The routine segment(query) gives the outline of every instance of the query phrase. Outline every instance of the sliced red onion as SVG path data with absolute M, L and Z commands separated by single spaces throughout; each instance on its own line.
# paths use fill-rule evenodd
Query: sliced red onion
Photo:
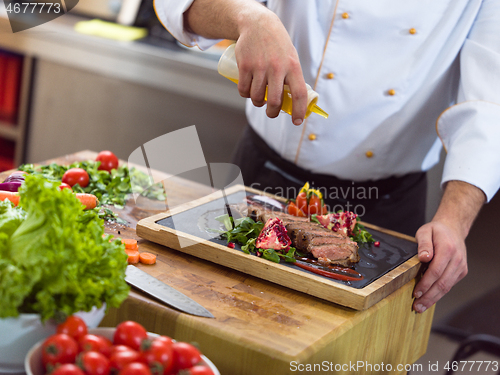
M 17 192 L 20 186 L 22 185 L 23 181 L 10 181 L 12 182 L 8 182 L 0 183 L 0 191 L 4 191 Z

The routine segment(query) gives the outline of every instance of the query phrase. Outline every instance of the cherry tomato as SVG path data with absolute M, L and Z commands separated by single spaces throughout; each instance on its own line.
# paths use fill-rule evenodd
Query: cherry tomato
M 133 321 L 126 321 L 119 324 L 116 329 L 114 336 L 113 343 L 116 345 L 125 345 L 130 347 L 135 350 L 139 350 L 142 340 L 147 339 L 147 332 L 143 326 Z
M 61 190 L 66 189 L 70 189 L 68 190 L 73 191 L 71 187 L 71 186 L 66 183 L 62 183 L 59 185 L 59 189 Z
M 84 371 L 86 375 L 110 375 L 110 361 L 102 354 L 98 352 L 92 351 L 88 352 L 84 352 L 80 354 L 77 360 L 79 365 Z
M 213 371 L 207 366 L 203 365 L 197 365 L 185 370 L 186 371 L 186 375 L 214 375 Z
M 140 354 L 143 361 L 149 366 L 150 370 L 153 375 L 163 375 L 164 373 L 169 374 L 173 366 L 173 342 L 167 343 L 162 340 L 151 340 L 147 339 L 142 342 Z
M 86 335 L 88 331 L 85 321 L 81 318 L 77 316 L 73 315 L 67 318 L 63 323 L 58 325 L 57 329 L 57 333 L 69 335 L 77 341 L 82 337 Z
M 42 345 L 42 363 L 46 369 L 53 368 L 57 364 L 73 363 L 75 361 L 78 350 L 78 344 L 73 338 L 66 334 L 56 334 L 47 338 Z
M 323 205 L 322 209 L 322 213 L 320 214 L 324 215 L 327 215 L 328 213 L 328 207 L 327 205 Z
M 180 370 L 190 368 L 194 366 L 202 361 L 201 354 L 197 348 L 190 344 L 185 342 L 174 342 L 172 347 L 174 354 L 174 366 L 176 370 Z
M 109 358 L 111 370 L 113 371 L 119 371 L 123 369 L 129 363 L 141 361 L 141 356 L 139 352 L 129 348 L 129 350 L 122 350 L 113 352 Z
M 321 214 L 322 210 L 322 204 L 321 200 L 317 195 L 313 194 L 312 194 L 309 200 L 309 202 L 308 211 L 309 215 L 317 214 Z
M 71 363 L 61 365 L 57 366 L 55 370 L 50 374 L 52 375 L 85 375 L 83 371 L 77 366 L 76 365 Z
M 105 337 L 91 334 L 87 334 L 80 338 L 78 343 L 81 351 L 85 352 L 90 351 L 95 351 L 100 353 L 108 357 L 111 353 L 112 343 L 110 340 Z
M 105 170 L 109 172 L 113 169 L 117 169 L 119 164 L 119 161 L 116 155 L 110 151 L 102 151 L 96 156 L 96 161 L 100 161 L 101 163 L 99 167 L 98 166 L 98 170 Z
M 301 210 L 304 212 L 307 212 L 307 208 L 308 204 L 307 200 L 307 196 L 306 192 L 303 192 L 299 193 L 296 199 L 296 206 Z
M 151 375 L 151 373 L 148 366 L 142 363 L 136 362 L 128 364 L 117 374 L 120 375 Z
M 291 215 L 301 217 L 306 217 L 305 213 L 297 207 L 295 203 L 291 202 L 290 202 L 288 206 L 288 213 Z
M 161 341 L 171 346 L 172 344 L 173 346 L 173 341 L 170 337 L 166 336 L 160 336 L 153 339 L 156 341 Z
M 81 168 L 71 168 L 65 172 L 62 178 L 62 182 L 67 184 L 71 186 L 72 187 L 77 184 L 83 188 L 89 185 L 89 176 L 87 172 L 83 169 Z
M 109 357 L 110 357 L 114 354 L 118 352 L 125 351 L 134 351 L 134 350 L 127 346 L 123 345 L 112 345 L 110 349 Z

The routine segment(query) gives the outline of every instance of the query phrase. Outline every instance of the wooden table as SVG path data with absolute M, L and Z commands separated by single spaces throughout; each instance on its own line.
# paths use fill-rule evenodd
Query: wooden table
M 136 291 L 131 291 L 128 298 L 119 309 L 111 309 L 102 322 L 101 326 L 114 326 L 123 320 L 134 320 L 144 325 L 148 331 L 170 336 L 178 340 L 198 343 L 203 353 L 213 361 L 223 375 L 252 374 L 330 373 L 353 374 L 389 373 L 393 374 L 406 373 L 405 367 L 413 363 L 425 353 L 430 332 L 434 307 L 419 315 L 411 310 L 414 279 L 369 309 L 362 311 L 356 311 L 205 261 L 138 238 L 134 229 L 138 220 L 160 212 L 154 205 L 148 210 L 137 209 L 131 205 L 121 213 L 131 224 L 129 228 L 108 224 L 105 231 L 122 237 L 139 239 L 139 251 L 147 251 L 158 254 L 158 263 L 152 266 L 138 266 L 180 291 L 207 308 L 216 319 L 191 316 L 165 306 Z M 188 197 L 208 188 L 179 178 L 178 196 L 169 196 L 169 209 L 175 206 L 178 198 Z M 86 151 L 56 159 L 60 164 L 95 157 L 95 153 Z

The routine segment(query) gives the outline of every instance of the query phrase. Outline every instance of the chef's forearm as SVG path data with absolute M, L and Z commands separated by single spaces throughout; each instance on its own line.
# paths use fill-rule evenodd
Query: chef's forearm
M 194 0 L 191 6 L 184 14 L 184 26 L 186 30 L 207 38 L 214 39 L 226 39 L 237 40 L 243 31 L 251 25 L 255 21 L 260 20 L 264 17 L 277 17 L 260 3 L 254 0 Z
M 482 190 L 468 183 L 460 181 L 449 181 L 446 185 L 441 202 L 435 215 L 432 221 L 439 221 L 455 228 L 458 233 L 462 236 L 462 241 L 466 238 L 473 223 L 486 199 L 485 195 Z

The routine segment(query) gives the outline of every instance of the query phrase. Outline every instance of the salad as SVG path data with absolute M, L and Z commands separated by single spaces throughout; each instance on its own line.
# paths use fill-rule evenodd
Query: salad
M 118 307 L 128 294 L 129 287 L 124 280 L 127 258 L 122 242 L 109 235 L 104 235 L 103 221 L 94 210 L 86 210 L 70 189 L 59 189 L 60 182 L 48 180 L 41 174 L 27 175 L 19 190 L 19 203 L 17 207 L 8 200 L 0 201 L 0 301 L 0 318 L 15 317 L 22 313 L 36 313 L 41 315 L 42 321 L 52 318 L 59 318 L 81 311 L 89 311 L 93 306 L 101 307 L 104 302 L 108 307 Z

